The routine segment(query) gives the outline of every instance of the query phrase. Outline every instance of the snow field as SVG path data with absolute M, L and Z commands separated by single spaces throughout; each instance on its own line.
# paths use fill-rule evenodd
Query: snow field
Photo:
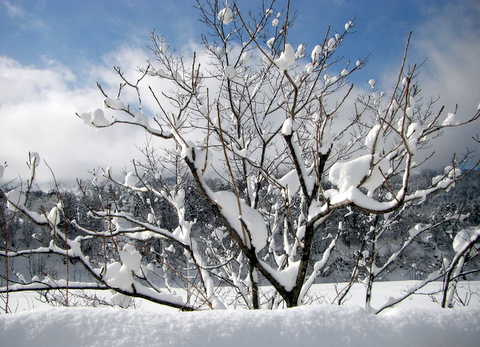
M 477 346 L 480 339 L 480 297 L 475 294 L 471 296 L 470 306 L 444 310 L 427 295 L 416 295 L 409 299 L 377 316 L 370 314 L 361 307 L 364 289 L 361 284 L 356 284 L 352 289 L 350 298 L 344 306 L 321 304 L 275 311 L 222 310 L 191 312 L 184 312 L 145 302 L 137 301 L 137 309 L 73 307 L 69 308 L 52 308 L 33 300 L 34 293 L 14 293 L 10 301 L 10 306 L 17 309 L 17 313 L 0 316 L 0 341 L 2 346 L 123 346 L 277 346 L 410 346 Z M 397 296 L 416 281 L 376 282 L 374 304 L 380 304 L 390 296 Z M 318 284 L 313 286 L 312 297 L 316 297 L 319 303 L 327 303 L 335 297 L 336 293 L 334 284 Z M 459 283 L 460 296 L 475 293 L 480 287 L 480 282 Z M 430 293 L 440 288 L 441 283 L 431 283 L 422 293 Z
M 375 316 L 358 307 L 330 306 L 307 306 L 291 309 L 272 311 L 205 311 L 189 313 L 176 313 L 100 308 L 54 308 L 1 316 L 2 326 L 0 336 L 3 346 L 137 346 L 294 346 L 300 344 L 304 346 L 460 346 L 477 346 L 480 339 L 480 307 L 459 308 L 451 310 L 416 308 L 396 308 L 383 315 Z

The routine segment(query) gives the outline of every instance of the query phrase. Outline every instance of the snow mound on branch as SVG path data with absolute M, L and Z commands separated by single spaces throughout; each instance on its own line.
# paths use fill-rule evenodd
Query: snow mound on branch
M 227 25 L 232 22 L 233 18 L 233 13 L 230 7 L 226 7 L 219 11 L 219 12 L 217 16 L 220 21 L 224 24 Z
M 384 183 L 384 174 L 389 170 L 389 161 L 384 158 L 380 160 L 377 159 L 372 168 L 372 155 L 369 154 L 356 158 L 346 162 L 340 162 L 333 164 L 329 172 L 329 181 L 336 186 L 341 193 L 348 191 L 352 187 L 358 187 L 360 183 L 362 188 L 366 188 L 370 197 L 376 189 Z M 371 150 L 373 150 L 373 140 L 367 138 L 366 145 L 372 147 Z
M 312 51 L 311 55 L 312 63 L 314 63 L 319 59 L 322 52 L 322 47 L 320 45 L 316 45 Z
M 97 109 L 82 113 L 80 115 L 80 117 L 86 125 L 98 127 L 104 127 L 108 126 L 112 124 L 112 122 L 106 119 L 103 110 L 99 109 Z
M 407 144 L 412 154 L 416 154 L 417 145 L 418 141 L 421 136 L 423 131 L 423 127 L 418 123 L 411 123 L 408 128 L 406 134 L 408 141 L 407 139 Z
M 355 25 L 353 23 L 352 21 L 347 21 L 349 22 L 345 23 L 344 27 L 346 32 L 348 30 Z
M 346 192 L 351 186 L 355 187 L 359 185 L 364 177 L 368 174 L 370 169 L 371 155 L 365 155 L 360 157 L 346 162 L 336 163 L 332 166 L 329 172 L 329 181 L 336 186 L 337 186 L 340 192 Z
M 279 70 L 284 71 L 288 69 L 291 65 L 295 63 L 296 58 L 295 54 L 295 50 L 292 45 L 288 44 L 286 44 L 284 50 L 281 54 L 279 58 L 275 61 L 275 63 L 279 69 Z
M 274 44 L 275 40 L 275 38 L 273 37 L 269 39 L 266 43 L 269 48 L 272 48 Z
M 213 192 L 213 200 L 221 207 L 223 215 L 227 218 L 231 225 L 237 232 L 240 237 L 245 241 L 242 230 L 241 219 L 245 224 L 250 232 L 251 242 L 257 252 L 266 246 L 268 233 L 267 232 L 266 224 L 261 214 L 256 210 L 247 205 L 244 201 L 240 200 L 240 203 L 242 215 L 240 215 L 238 208 L 238 202 L 237 197 L 233 193 L 226 191 Z
M 240 58 L 240 64 L 244 64 L 248 63 L 248 62 L 251 58 L 252 54 L 250 53 L 252 52 L 246 51 L 244 52 L 243 52 Z
M 40 163 L 40 157 L 38 153 L 36 152 L 30 152 L 29 155 L 30 167 L 37 167 Z
M 381 129 L 381 125 L 378 124 L 374 126 L 371 129 L 365 139 L 365 145 L 370 153 L 377 152 L 383 147 L 383 143 L 381 142 L 380 141 L 379 133 Z
M 110 108 L 114 110 L 127 110 L 127 108 L 123 103 L 122 101 L 117 98 L 117 99 L 106 98 L 105 97 L 104 102 L 105 107 Z
M 137 175 L 133 172 L 128 172 L 125 178 L 125 182 L 124 185 L 128 187 L 135 188 L 136 186 L 140 181 Z
M 447 118 L 443 121 L 442 126 L 450 126 L 457 125 L 460 123 L 455 113 L 448 113 Z
M 123 250 L 118 253 L 120 253 L 120 257 L 124 266 L 130 271 L 132 271 L 140 275 L 141 274 L 140 270 L 140 266 L 142 258 L 142 256 L 139 251 L 136 250 L 134 246 L 130 244 L 126 244 Z
M 71 346 L 202 346 L 290 346 L 294 345 L 309 346 L 348 346 L 363 347 L 388 346 L 393 347 L 402 346 L 477 346 L 480 332 L 480 308 L 460 308 L 448 310 L 434 309 L 393 309 L 382 315 L 375 316 L 358 307 L 332 306 L 310 306 L 291 309 L 272 311 L 209 311 L 186 313 L 144 311 L 115 308 L 55 308 L 4 315 L 0 315 L 0 340 L 10 346 L 59 346 L 67 344 Z
M 131 297 L 124 295 L 120 293 L 117 293 L 113 295 L 111 299 L 112 304 L 118 306 L 122 308 L 127 308 L 132 304 L 133 300 Z
M 335 45 L 337 42 L 335 38 L 330 38 L 327 43 L 327 46 L 329 50 L 332 50 L 335 46 Z
M 228 79 L 234 79 L 236 75 L 236 70 L 234 66 L 227 66 L 224 71 L 224 77 Z
M 113 263 L 108 265 L 106 273 L 104 278 L 108 284 L 113 287 L 118 288 L 125 290 L 130 290 L 133 283 L 133 275 L 131 271 L 124 265 L 118 262 Z
M 51 225 L 58 225 L 60 222 L 61 215 L 59 214 L 61 213 L 59 207 L 55 206 L 50 210 L 50 211 L 47 217 L 48 220 Z
M 284 122 L 282 126 L 282 134 L 285 136 L 291 136 L 297 129 L 298 131 L 298 124 L 293 118 L 289 117 Z
M 453 241 L 453 248 L 457 253 L 464 249 L 466 246 L 476 238 L 480 236 L 480 228 L 471 228 L 467 229 L 464 229 L 459 232 L 458 232 Z
M 7 208 L 13 211 L 15 211 L 18 209 L 14 206 L 23 207 L 26 201 L 26 196 L 20 191 L 13 189 L 15 190 L 12 190 L 6 194 L 8 200 L 7 204 Z
M 300 187 L 300 181 L 298 177 L 298 175 L 295 169 L 293 169 L 278 180 L 278 183 L 283 187 L 288 190 L 288 195 L 290 199 L 299 189 Z

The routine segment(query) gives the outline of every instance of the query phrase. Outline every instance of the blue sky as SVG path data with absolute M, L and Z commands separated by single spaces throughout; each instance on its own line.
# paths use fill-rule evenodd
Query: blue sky
M 71 66 L 78 66 L 90 61 L 99 61 L 107 53 L 122 45 L 146 46 L 151 29 L 166 36 L 169 42 L 178 46 L 189 40 L 197 40 L 204 26 L 197 21 L 198 10 L 194 8 L 194 0 L 164 0 L 160 1 L 146 0 L 83 0 L 79 1 L 69 0 L 4 0 L 0 12 L 0 53 L 11 57 L 24 64 L 41 67 L 53 60 Z M 408 33 L 424 23 L 430 12 L 438 12 L 447 3 L 443 1 L 393 0 L 389 1 L 309 0 L 292 1 L 292 8 L 298 13 L 298 19 L 292 31 L 292 38 L 300 42 L 307 42 L 313 45 L 322 40 L 326 28 L 330 25 L 334 29 L 341 30 L 346 21 L 355 18 L 357 34 L 348 45 L 348 50 L 361 57 L 372 54 L 371 60 L 375 62 L 395 58 L 402 52 Z M 244 0 L 239 2 L 242 9 L 253 10 L 257 9 L 261 0 Z M 286 1 L 279 1 L 279 10 L 284 9 Z
M 85 176 L 89 169 L 112 164 L 119 168 L 128 164 L 129 160 L 139 156 L 134 144 L 141 145 L 145 140 L 144 134 L 119 128 L 99 131 L 85 128 L 76 118 L 75 113 L 100 106 L 101 98 L 95 86 L 96 81 L 113 82 L 111 68 L 115 65 L 130 68 L 143 63 L 148 56 L 146 47 L 151 29 L 165 36 L 170 46 L 182 50 L 199 41 L 199 33 L 204 30 L 192 1 L 182 0 L 97 0 L 0 0 L 0 132 L 0 163 L 8 162 L 5 179 L 27 174 L 23 167 L 28 151 L 38 151 L 62 180 Z M 453 111 L 456 103 L 460 104 L 459 112 L 471 115 L 480 100 L 478 84 L 480 73 L 478 58 L 480 54 L 480 3 L 474 0 L 457 1 L 397 0 L 388 1 L 314 0 L 292 0 L 292 6 L 299 16 L 288 40 L 295 46 L 304 42 L 311 48 L 320 42 L 328 25 L 334 30 L 342 30 L 344 23 L 355 18 L 355 33 L 341 48 L 346 59 L 355 60 L 370 55 L 368 66 L 353 79 L 359 88 L 367 88 L 366 81 L 373 77 L 388 93 L 389 83 L 399 68 L 406 39 L 410 30 L 414 32 L 410 61 L 415 64 L 428 58 L 420 77 L 426 94 L 433 97 L 440 96 L 448 111 Z M 443 154 L 435 163 L 446 165 L 453 148 L 459 151 L 472 144 L 465 142 L 480 128 L 478 122 L 468 134 L 458 133 L 443 147 L 437 150 Z M 239 0 L 240 9 L 255 10 L 259 5 L 259 0 Z M 277 8 L 281 10 L 287 1 L 278 1 Z M 45 169 L 42 176 L 46 178 L 49 174 Z

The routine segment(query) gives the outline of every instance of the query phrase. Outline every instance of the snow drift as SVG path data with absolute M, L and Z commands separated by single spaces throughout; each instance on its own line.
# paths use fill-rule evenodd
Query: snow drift
M 0 340 L 3 346 L 116 346 L 294 346 L 377 346 L 477 346 L 480 339 L 480 307 L 459 308 L 450 310 L 417 308 L 396 308 L 375 317 L 359 307 L 319 306 L 309 306 L 275 311 L 208 311 L 188 313 L 174 312 L 160 312 L 106 308 L 54 308 L 30 311 L 0 316 Z

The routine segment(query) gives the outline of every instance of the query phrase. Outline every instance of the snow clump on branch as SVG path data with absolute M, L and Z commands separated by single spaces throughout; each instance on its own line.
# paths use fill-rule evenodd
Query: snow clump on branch
M 464 229 L 459 232 L 458 232 L 453 241 L 453 249 L 458 253 L 464 249 L 467 245 L 475 239 L 480 236 L 480 228 L 476 227 L 465 229 Z
M 96 109 L 83 113 L 80 114 L 80 117 L 86 125 L 97 127 L 104 127 L 109 126 L 113 123 L 112 122 L 106 119 L 103 110 L 99 109 Z
M 296 57 L 295 51 L 292 45 L 288 44 L 285 44 L 285 47 L 279 58 L 275 61 L 275 63 L 279 69 L 279 70 L 284 71 L 288 69 L 291 65 L 295 63 Z
M 58 203 L 56 207 L 55 205 L 50 211 L 47 217 L 48 220 L 51 225 L 58 225 L 60 222 L 61 213 L 62 205 L 61 203 Z
M 127 110 L 127 108 L 123 103 L 122 101 L 117 98 L 117 99 L 106 98 L 105 97 L 104 102 L 105 107 L 110 108 L 114 110 Z
M 34 168 L 38 166 L 40 162 L 40 155 L 36 152 L 30 152 L 29 155 L 29 163 L 31 168 Z
M 17 210 L 16 206 L 20 207 L 21 208 L 23 207 L 26 201 L 26 195 L 21 192 L 17 190 L 14 189 L 12 190 L 6 194 L 8 200 L 7 203 L 7 208 L 10 210 L 15 211 Z
M 345 24 L 344 29 L 345 27 L 345 31 L 348 31 L 351 27 L 355 26 L 354 25 L 352 21 L 349 21 Z
M 297 129 L 298 131 L 298 124 L 293 118 L 289 117 L 284 122 L 282 128 L 282 134 L 285 136 L 291 136 Z
M 228 6 L 219 11 L 217 18 L 224 24 L 227 25 L 232 22 L 233 18 L 233 13 L 231 9 Z
M 136 174 L 132 172 L 128 172 L 126 176 L 124 185 L 128 187 L 135 188 L 138 183 L 140 181 Z
M 240 200 L 241 216 L 238 207 L 238 199 L 233 193 L 226 191 L 220 191 L 218 192 L 212 193 L 213 200 L 221 207 L 223 214 L 228 220 L 232 226 L 245 243 L 245 244 L 249 244 L 250 242 L 257 252 L 264 248 L 267 243 L 268 234 L 264 219 L 260 213 L 246 204 L 241 198 Z M 249 234 L 246 241 L 244 237 L 242 223 L 248 228 Z
M 459 123 L 458 118 L 457 118 L 455 113 L 448 113 L 447 118 L 443 121 L 442 126 L 449 126 L 458 125 Z

